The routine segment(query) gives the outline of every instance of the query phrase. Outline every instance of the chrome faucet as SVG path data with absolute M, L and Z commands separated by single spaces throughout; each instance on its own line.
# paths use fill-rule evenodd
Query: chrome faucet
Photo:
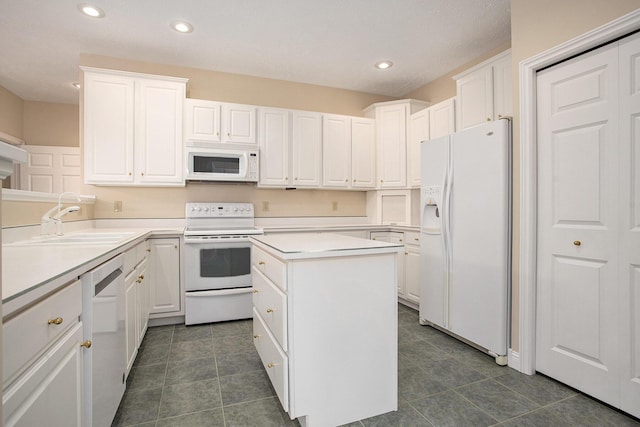
M 62 230 L 62 222 L 61 218 L 65 215 L 72 212 L 76 212 L 80 210 L 80 206 L 71 206 L 62 210 L 61 199 L 66 194 L 73 194 L 79 203 L 81 201 L 80 197 L 74 192 L 64 192 L 59 195 L 58 204 L 46 212 L 41 218 L 41 235 L 53 234 L 51 229 L 54 222 L 56 225 L 56 234 L 60 236 L 63 235 Z M 55 216 L 53 212 L 57 212 Z

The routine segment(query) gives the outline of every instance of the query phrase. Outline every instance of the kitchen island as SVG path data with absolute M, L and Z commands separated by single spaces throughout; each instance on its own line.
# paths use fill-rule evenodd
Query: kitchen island
M 252 237 L 252 268 L 254 287 L 254 343 L 284 409 L 292 419 L 297 418 L 303 426 L 337 426 L 391 411 L 397 410 L 397 258 L 401 245 L 327 233 L 292 233 Z

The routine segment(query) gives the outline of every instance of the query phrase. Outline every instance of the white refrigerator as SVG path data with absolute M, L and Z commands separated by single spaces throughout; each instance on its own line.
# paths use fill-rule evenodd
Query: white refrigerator
M 511 129 L 509 120 L 502 119 L 439 138 L 421 142 L 421 254 L 420 277 L 421 284 L 420 323 L 434 325 L 485 350 L 496 358 L 497 363 L 505 365 L 510 329 L 511 237 Z

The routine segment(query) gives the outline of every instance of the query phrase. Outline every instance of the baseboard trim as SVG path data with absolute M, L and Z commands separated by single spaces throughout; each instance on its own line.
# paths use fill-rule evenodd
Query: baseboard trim
M 521 368 L 521 364 L 520 353 L 512 350 L 513 349 L 509 349 L 508 352 L 508 366 L 520 372 L 522 372 Z

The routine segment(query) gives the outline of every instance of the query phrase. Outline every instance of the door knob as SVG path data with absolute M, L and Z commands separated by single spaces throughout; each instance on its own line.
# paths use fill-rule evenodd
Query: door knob
M 88 349 L 91 348 L 92 344 L 92 341 L 90 340 L 86 340 L 86 341 L 80 344 L 80 346 Z

